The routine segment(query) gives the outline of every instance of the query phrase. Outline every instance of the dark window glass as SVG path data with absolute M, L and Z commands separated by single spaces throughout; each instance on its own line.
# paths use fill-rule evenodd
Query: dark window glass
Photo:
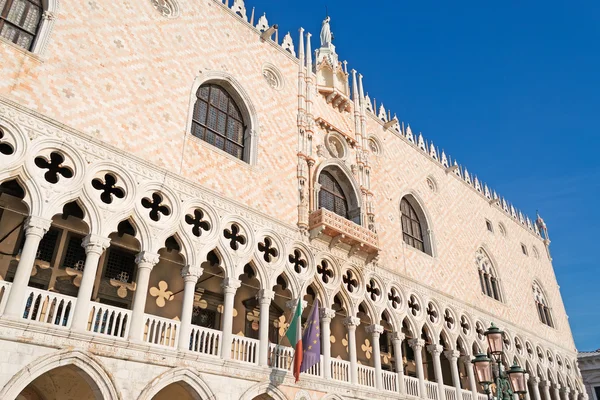
M 197 93 L 197 100 L 194 107 L 192 126 L 191 133 L 195 136 L 230 154 L 239 159 L 243 159 L 244 151 L 244 124 L 239 110 L 233 99 L 224 89 L 217 85 L 211 84 L 201 86 Z
M 319 183 L 321 186 L 319 193 L 319 202 L 320 208 L 324 208 L 333 212 L 345 218 L 349 219 L 348 210 L 348 204 L 344 193 L 341 187 L 334 177 L 328 171 L 323 171 L 319 177 Z
M 71 237 L 68 243 L 64 260 L 61 266 L 63 268 L 73 268 L 83 272 L 86 257 L 85 250 L 82 246 L 82 241 L 81 237 Z
M 413 207 L 404 197 L 401 202 L 401 211 L 402 215 L 401 220 L 403 236 L 404 241 L 411 246 L 416 248 L 421 251 L 424 251 L 424 244 L 421 226 L 419 218 Z
M 38 30 L 42 15 L 42 5 L 40 0 L 0 0 L 0 36 L 30 51 Z
M 59 235 L 59 231 L 55 229 L 50 229 L 44 236 L 39 243 L 38 250 L 36 254 L 36 259 L 41 261 L 52 262 L 52 260 L 57 242 Z
M 124 282 L 130 283 L 134 280 L 135 276 L 134 276 L 136 264 L 135 263 L 135 256 L 130 253 L 111 248 L 108 254 L 104 275 L 106 278 L 120 280 Z

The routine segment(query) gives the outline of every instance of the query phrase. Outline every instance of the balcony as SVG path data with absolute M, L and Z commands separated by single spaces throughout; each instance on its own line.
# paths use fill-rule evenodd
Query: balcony
M 309 221 L 309 227 L 311 238 L 318 237 L 324 235 L 331 237 L 330 248 L 335 247 L 341 243 L 349 245 L 351 254 L 353 254 L 360 250 L 370 255 L 373 255 L 379 252 L 378 237 L 376 233 L 326 209 L 322 208 L 310 214 Z
M 179 346 L 181 322 L 177 320 L 169 319 L 145 313 L 143 325 L 142 343 L 149 346 L 146 351 L 154 350 L 164 356 L 171 355 L 186 359 L 190 362 L 201 360 L 218 360 L 222 357 L 223 333 L 217 330 L 193 325 L 189 335 L 189 342 L 184 346 Z M 31 287 L 27 287 L 20 317 L 29 323 L 25 329 L 36 329 L 36 327 L 51 326 L 57 330 L 47 329 L 46 335 L 61 335 L 61 332 L 70 331 L 77 298 Z M 102 338 L 109 339 L 112 347 L 128 348 L 131 344 L 128 338 L 133 311 L 91 301 L 88 315 L 87 334 L 102 342 Z M 339 385 L 377 393 L 377 370 L 373 367 L 357 364 L 356 376 L 358 386 L 352 385 L 352 367 L 349 361 L 332 358 L 326 366 L 323 359 L 304 373 L 305 379 L 316 379 L 313 383 L 328 386 Z M 436 382 L 424 381 L 425 392 L 422 396 L 418 379 L 407 375 L 403 376 L 402 386 L 399 373 L 381 370 L 382 391 L 386 393 L 403 393 L 407 397 L 429 400 L 440 400 L 439 387 Z M 258 367 L 260 340 L 233 335 L 229 362 L 235 363 L 237 368 L 243 369 L 247 366 Z M 274 372 L 279 371 L 282 378 L 291 377 L 292 373 L 294 352 L 293 348 L 270 343 L 268 354 L 268 369 Z M 443 386 L 445 400 L 474 400 L 471 390 L 461 390 L 461 398 L 457 398 L 456 388 L 452 386 Z M 12 284 L 5 281 L 0 281 L 0 318 L 3 312 Z M 487 400 L 487 396 L 479 393 L 476 400 Z

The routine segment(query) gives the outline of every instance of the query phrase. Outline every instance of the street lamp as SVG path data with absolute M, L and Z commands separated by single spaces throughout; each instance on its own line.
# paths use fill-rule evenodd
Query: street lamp
M 502 357 L 504 353 L 504 332 L 497 327 L 492 323 L 490 327 L 484 334 L 487 339 L 489 347 L 488 352 L 493 358 L 489 358 L 486 354 L 478 354 L 473 361 L 474 369 L 479 382 L 482 386 L 489 399 L 491 399 L 492 391 L 491 385 L 495 384 L 496 400 L 513 400 L 513 395 L 517 393 L 520 397 L 527 392 L 525 377 L 525 371 L 515 363 L 508 371 L 505 371 L 502 362 Z

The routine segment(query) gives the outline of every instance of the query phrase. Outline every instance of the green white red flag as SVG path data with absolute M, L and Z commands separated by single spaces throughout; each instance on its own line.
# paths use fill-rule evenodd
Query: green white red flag
M 300 375 L 300 369 L 302 362 L 303 355 L 302 336 L 302 325 L 301 321 L 302 311 L 302 299 L 298 299 L 297 305 L 287 330 L 286 335 L 291 345 L 295 349 L 293 367 L 293 374 L 297 383 Z

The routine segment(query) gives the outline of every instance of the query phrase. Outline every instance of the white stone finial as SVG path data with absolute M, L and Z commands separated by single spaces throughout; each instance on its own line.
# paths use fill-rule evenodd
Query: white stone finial
M 414 136 L 412 130 L 410 126 L 410 124 L 408 124 L 406 130 L 406 137 L 410 142 L 415 143 L 414 138 Z
M 365 107 L 366 111 L 373 112 L 373 109 L 370 97 L 369 98 L 368 92 L 365 96 Z
M 386 122 L 387 120 L 386 112 L 383 103 L 381 103 L 380 106 L 379 110 L 378 117 L 381 121 Z
M 269 24 L 267 19 L 266 17 L 266 13 L 264 13 L 258 20 L 256 27 L 260 32 L 264 32 L 265 31 L 269 28 Z
M 449 167 L 448 160 L 444 150 L 442 150 L 442 161 L 441 161 L 443 166 L 447 168 Z
M 283 49 L 289 52 L 290 53 L 294 56 L 296 56 L 296 55 L 292 38 L 290 32 L 288 32 L 284 37 L 281 45 Z
M 438 160 L 438 157 L 436 149 L 433 142 L 431 142 L 430 145 L 430 155 L 433 159 Z
M 247 22 L 247 18 L 245 5 L 244 0 L 234 0 L 234 2 L 231 8 L 232 11 L 237 14 L 241 17 Z
M 424 139 L 421 132 L 420 134 L 419 132 L 418 141 L 418 147 L 422 150 L 426 152 L 427 151 L 426 148 Z

